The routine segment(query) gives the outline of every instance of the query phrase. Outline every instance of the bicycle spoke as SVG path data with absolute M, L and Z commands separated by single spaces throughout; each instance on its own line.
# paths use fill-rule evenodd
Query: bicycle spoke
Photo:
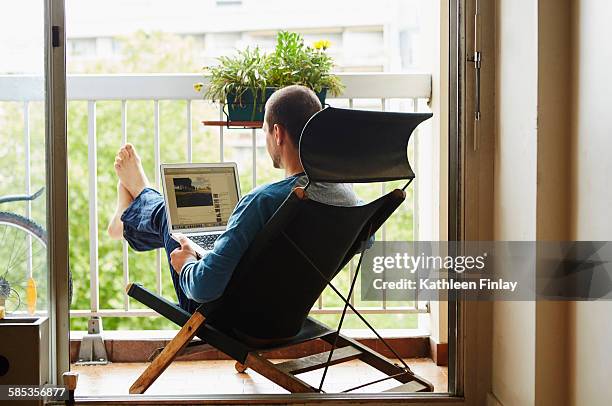
M 3 245 L 3 242 L 5 238 L 8 227 L 8 226 L 5 225 L 4 228 L 2 239 L 0 239 L 0 247 L 4 246 Z
M 18 260 L 23 253 L 25 256 L 24 261 L 28 261 L 31 259 L 35 258 L 41 251 L 45 250 L 46 247 L 42 246 L 39 242 L 38 244 L 35 244 L 39 247 L 38 251 L 34 252 L 29 256 L 26 254 L 28 250 L 28 245 L 26 244 L 19 254 L 19 256 L 16 256 L 15 258 L 14 265 L 13 263 L 10 269 L 9 267 L 9 271 L 15 266 L 19 265 L 22 262 Z M 25 236 L 24 241 L 27 240 L 27 236 Z M 35 239 L 36 238 L 33 238 L 33 243 Z
M 24 262 L 29 260 L 32 257 L 28 255 L 28 251 L 29 251 L 31 247 L 32 249 L 34 242 L 32 237 L 30 242 L 28 242 L 28 236 L 30 235 L 25 235 L 23 239 L 22 238 L 20 248 L 22 245 L 23 249 L 22 247 L 19 252 L 19 256 L 16 257 L 16 264 L 20 263 L 19 259 L 20 259 L 23 254 L 24 257 Z M 26 272 L 27 270 L 27 264 L 26 266 Z
M 37 258 L 40 253 L 45 252 L 47 248 L 38 243 L 38 249 L 32 252 L 32 256 L 24 258 L 28 260 L 31 258 Z M 13 279 L 12 283 L 17 285 L 23 282 L 25 283 L 29 279 L 30 275 L 26 275 L 24 274 L 22 278 L 17 279 Z M 36 271 L 42 268 L 46 265 L 46 262 L 43 262 L 40 264 L 32 267 L 32 275 L 34 275 Z M 14 261 L 14 263 L 8 271 L 9 271 L 19 264 L 19 261 Z
M 25 233 L 24 235 L 16 249 L 13 251 L 17 253 L 13 256 L 13 260 L 9 265 L 9 269 L 7 270 L 10 270 L 16 266 L 21 264 L 21 261 L 19 261 L 21 255 L 26 253 L 28 248 L 27 244 L 25 243 L 27 240 L 27 236 Z M 17 236 L 16 235 L 15 240 L 17 240 Z
M 3 229 L 3 233 L 2 238 L 0 241 L 0 248 L 5 247 L 5 243 L 7 231 L 9 227 L 6 225 L 4 225 Z M 2 276 L 4 277 L 2 278 L 6 278 L 8 274 L 8 269 L 7 269 Z
M 14 250 L 15 242 L 16 238 L 13 238 L 12 242 L 12 246 L 9 252 L 10 252 L 10 254 L 9 261 L 8 261 L 6 273 L 8 273 L 8 265 L 10 265 L 12 261 Z M 15 230 L 17 229 L 12 229 Z
M 27 238 L 27 234 L 21 233 L 23 238 L 19 238 L 20 234 L 17 229 L 13 232 L 15 235 L 14 241 L 18 244 L 13 250 L 12 261 L 9 265 L 9 271 L 21 263 L 20 260 L 21 256 L 26 252 L 27 248 L 27 243 L 26 245 Z

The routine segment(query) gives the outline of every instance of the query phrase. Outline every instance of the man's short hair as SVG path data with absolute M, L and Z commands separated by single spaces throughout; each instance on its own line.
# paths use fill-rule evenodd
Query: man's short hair
M 271 131 L 275 123 L 283 126 L 289 135 L 294 145 L 298 147 L 301 134 L 307 122 L 314 114 L 322 109 L 322 105 L 314 91 L 306 87 L 298 85 L 292 85 L 280 89 L 274 92 L 268 100 L 265 107 L 266 115 L 266 121 Z

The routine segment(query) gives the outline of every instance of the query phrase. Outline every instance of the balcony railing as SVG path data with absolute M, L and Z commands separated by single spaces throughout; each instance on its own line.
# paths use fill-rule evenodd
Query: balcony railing
M 153 128 L 152 141 L 154 151 L 155 185 L 159 187 L 160 149 L 160 102 L 170 100 L 186 102 L 183 118 L 187 129 L 186 145 L 182 146 L 190 163 L 193 158 L 194 128 L 193 103 L 205 103 L 193 89 L 193 84 L 202 81 L 202 76 L 189 74 L 158 74 L 154 75 L 69 75 L 67 82 L 67 96 L 69 101 L 87 101 L 89 241 L 89 275 L 90 305 L 88 309 L 73 309 L 70 316 L 77 317 L 106 316 L 111 317 L 139 317 L 156 315 L 152 310 L 131 308 L 127 295 L 123 299 L 123 306 L 115 308 L 102 308 L 100 303 L 99 268 L 98 179 L 96 109 L 97 103 L 103 101 L 115 101 L 121 105 L 121 119 L 122 143 L 128 142 L 128 105 L 134 101 L 150 101 L 153 107 Z M 431 92 L 431 75 L 407 73 L 378 73 L 339 74 L 346 87 L 341 97 L 329 100 L 329 104 L 337 106 L 398 111 L 426 111 Z M 29 130 L 29 115 L 30 103 L 43 100 L 42 78 L 34 76 L 0 76 L 0 101 L 23 102 L 24 127 L 26 192 L 29 192 L 30 179 Z M 387 314 L 423 313 L 430 311 L 427 303 L 418 301 L 414 301 L 404 306 L 391 306 L 384 298 L 378 307 L 355 306 L 364 313 Z M 265 145 L 258 141 L 258 131 L 249 129 L 252 158 L 252 186 L 258 185 L 257 164 L 258 156 L 257 150 Z M 156 291 L 162 294 L 162 271 L 165 259 L 159 249 L 156 255 Z M 122 268 L 124 286 L 130 282 L 128 243 L 123 242 Z M 225 141 L 227 129 L 217 127 L 219 146 L 218 156 L 220 161 L 224 161 L 227 147 Z M 341 308 L 326 306 L 322 296 L 311 313 L 326 314 L 341 313 Z M 412 203 L 414 236 L 417 236 L 418 223 L 417 182 L 414 182 Z M 412 162 L 420 160 L 417 137 L 411 143 Z M 222 106 L 216 105 L 218 117 L 224 119 Z M 352 262 L 349 268 L 350 276 L 355 271 Z M 383 226 L 381 236 L 384 241 L 386 232 Z M 385 193 L 385 185 L 381 185 L 380 193 Z M 355 304 L 355 297 L 350 300 Z

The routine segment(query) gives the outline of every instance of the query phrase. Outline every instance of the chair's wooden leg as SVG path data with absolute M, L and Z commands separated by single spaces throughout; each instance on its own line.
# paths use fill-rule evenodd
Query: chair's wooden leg
M 300 379 L 287 372 L 281 370 L 275 366 L 275 364 L 256 353 L 249 353 L 245 363 L 247 365 L 255 371 L 292 393 L 310 393 L 317 392 L 316 389 Z
M 75 372 L 65 372 L 62 376 L 64 386 L 66 386 L 69 392 L 69 397 L 66 401 L 66 405 L 70 406 L 75 404 L 75 400 L 74 396 L 77 385 L 79 375 Z
M 173 339 L 155 359 L 151 363 L 147 368 L 131 386 L 129 392 L 131 394 L 143 394 L 170 364 L 181 350 L 189 343 L 196 334 L 198 330 L 205 321 L 205 317 L 200 312 L 196 311 Z
M 235 366 L 236 371 L 239 373 L 245 373 L 245 372 L 248 368 L 246 365 L 239 362 L 236 362 L 234 366 Z
M 208 344 L 196 341 L 192 341 L 178 354 L 176 359 L 179 361 L 186 361 L 191 360 L 201 354 L 215 350 L 215 348 Z M 161 347 L 154 350 L 149 356 L 147 361 L 151 362 L 163 351 L 164 347 Z

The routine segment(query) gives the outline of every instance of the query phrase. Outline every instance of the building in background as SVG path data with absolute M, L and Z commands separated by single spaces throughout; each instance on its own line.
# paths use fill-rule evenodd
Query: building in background
M 214 64 L 217 57 L 229 54 L 238 49 L 256 45 L 267 50 L 273 48 L 278 30 L 288 30 L 302 33 L 307 43 L 322 39 L 330 40 L 332 45 L 328 52 L 336 59 L 339 71 L 364 72 L 401 71 L 422 69 L 421 47 L 426 46 L 427 39 L 421 37 L 421 9 L 424 2 L 420 0 L 313 0 L 307 2 L 297 2 L 278 0 L 188 0 L 176 1 L 152 0 L 108 0 L 103 2 L 68 0 L 67 5 L 67 32 L 68 54 L 73 72 L 84 61 L 116 59 L 120 53 L 120 38 L 140 30 L 147 32 L 157 31 L 192 37 L 195 44 L 194 51 L 202 66 Z

